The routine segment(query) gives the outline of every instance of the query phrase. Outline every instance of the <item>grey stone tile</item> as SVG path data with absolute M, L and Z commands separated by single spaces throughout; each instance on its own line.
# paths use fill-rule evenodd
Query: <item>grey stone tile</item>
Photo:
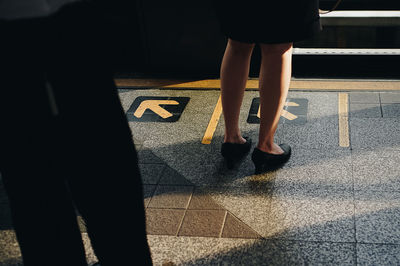
M 350 106 L 350 115 L 351 117 L 364 118 L 378 118 L 382 117 L 381 108 L 380 104 L 365 104 L 351 103 Z
M 197 141 L 193 141 L 173 144 L 169 145 L 163 145 L 159 143 L 150 144 L 159 146 L 152 148 L 152 152 L 161 159 L 167 164 L 174 169 L 189 168 L 193 169 L 197 168 L 201 164 L 213 164 L 218 160 L 222 159 L 220 152 L 220 143 L 216 143 L 211 145 L 205 145 L 201 144 L 201 138 L 198 138 Z
M 141 173 L 143 184 L 158 184 L 159 181 L 164 170 L 166 166 L 162 164 L 139 164 L 139 166 Z
M 330 189 L 330 190 L 311 188 L 309 190 L 305 189 L 275 189 L 272 197 L 268 223 L 263 236 L 273 238 L 293 240 L 322 241 L 345 242 L 354 242 L 354 205 L 352 192 Z
M 179 209 L 160 209 L 146 208 L 146 228 L 147 234 L 156 235 L 171 235 L 176 236 L 184 215 L 185 210 Z
M 367 243 L 396 244 L 400 244 L 400 192 L 374 192 L 356 191 L 355 197 L 356 227 L 356 238 L 358 242 Z
M 399 118 L 400 116 L 400 103 L 393 103 L 391 104 L 382 104 L 383 117 L 390 117 Z
M 225 215 L 226 217 L 226 210 L 187 210 L 180 229 L 177 236 L 187 236 L 210 237 L 219 237 L 222 231 Z
M 137 90 L 132 90 L 130 91 L 119 91 L 119 93 L 118 93 L 121 103 L 122 107 L 126 113 L 133 102 L 135 98 L 139 96 L 138 93 L 140 92 Z
M 399 191 L 400 191 L 400 149 L 384 148 L 376 148 L 373 150 L 354 150 L 352 156 L 354 187 L 357 190 Z
M 263 240 L 252 246 L 248 250 L 245 254 L 249 259 L 252 262 L 251 265 L 261 265 L 259 261 L 269 261 L 268 265 L 354 265 L 356 260 L 354 252 L 355 248 L 353 244 L 343 243 L 311 242 L 295 241 Z
M 152 247 L 153 261 L 156 265 L 160 265 L 164 262 L 169 261 L 177 265 L 285 265 L 355 265 L 356 261 L 355 254 L 355 245 L 346 243 L 319 243 L 296 241 L 237 239 L 217 238 L 176 237 L 159 236 L 149 236 L 149 242 Z
M 348 149 L 340 150 L 334 150 L 306 149 L 297 148 L 292 150 L 292 156 L 286 165 L 281 169 L 276 172 L 275 181 L 275 187 L 286 188 L 308 189 L 312 188 L 321 189 L 338 189 L 350 191 L 353 189 L 353 184 L 351 160 L 351 153 Z
M 357 259 L 358 265 L 400 265 L 400 245 L 375 244 L 367 244 L 357 243 Z
M 380 102 L 379 93 L 371 92 L 352 92 L 350 93 L 349 94 L 349 102 L 352 103 L 372 103 L 379 104 Z
M 380 93 L 381 103 L 386 104 L 396 103 L 400 103 L 400 93 L 398 92 L 382 92 Z
M 364 118 L 366 119 L 358 118 L 350 118 L 350 128 L 351 144 L 352 148 L 356 149 L 360 149 L 389 147 L 396 148 L 400 147 L 400 118 Z
M 251 160 L 251 153 L 239 164 L 235 165 L 235 169 L 228 170 L 225 166 L 221 168 L 218 174 L 219 186 L 233 187 L 249 189 L 255 193 L 260 192 L 265 192 L 269 191 L 273 188 L 275 180 L 277 175 L 277 171 L 274 171 L 261 174 L 255 174 L 255 168 L 253 163 Z
M 150 149 L 144 148 L 142 147 L 138 152 L 138 159 L 140 164 L 163 164 L 164 162 L 163 160 L 153 153 Z
M 299 249 L 299 253 L 302 258 L 301 264 L 308 265 L 355 265 L 356 261 L 355 250 L 354 244 L 348 243 L 335 243 L 315 242 L 317 243 L 309 242 L 298 242 Z M 297 264 L 297 262 L 294 263 Z
M 309 121 L 304 125 L 294 125 L 284 124 L 284 132 L 282 138 L 282 142 L 287 143 L 297 150 L 299 148 L 304 149 L 323 149 L 327 150 L 336 149 L 340 149 L 339 145 L 338 130 L 338 116 L 329 116 L 323 118 L 313 119 Z
M 212 199 L 210 195 L 204 191 L 199 189 L 200 188 L 195 188 L 194 192 L 190 201 L 188 209 L 198 209 L 215 210 L 219 210 L 223 209 L 223 207 Z
M 163 147 L 170 145 L 179 145 L 192 142 L 196 143 L 201 142 L 201 138 L 202 138 L 206 129 L 210 118 L 200 113 L 198 119 L 194 119 L 193 116 L 189 115 L 189 120 L 185 121 L 183 118 L 185 113 L 183 113 L 180 120 L 172 123 L 152 122 L 130 122 L 129 125 L 135 139 L 137 139 L 143 143 L 144 147 L 153 151 L 154 148 Z
M 326 92 L 322 93 L 318 92 L 289 92 L 288 98 L 293 98 L 308 99 L 308 105 L 307 120 L 309 121 L 318 119 L 322 119 L 328 117 L 336 117 L 338 110 L 338 94 L 335 92 Z
M 215 265 L 234 264 L 239 265 L 240 260 L 241 250 L 255 242 L 255 240 L 245 239 L 247 240 L 239 239 L 216 238 L 204 237 L 184 237 L 156 236 L 150 235 L 148 238 L 152 253 L 153 265 L 162 265 L 163 263 L 170 262 L 176 265 Z
M 193 184 L 200 187 L 205 186 L 218 184 L 219 180 L 218 173 L 217 175 L 219 166 L 217 164 L 219 162 L 215 162 L 216 164 L 203 164 L 199 163 L 195 165 L 191 163 L 186 164 L 186 165 L 178 162 L 168 163 L 174 169 L 178 169 L 180 174 Z
M 271 220 L 270 213 L 272 192 L 271 189 L 263 191 L 260 191 L 258 188 L 254 190 L 252 187 L 210 187 L 204 189 L 214 200 L 230 212 L 244 223 L 263 236 L 267 235 L 269 230 L 268 225 L 270 218 Z
M 193 183 L 191 182 L 182 175 L 172 168 L 168 166 L 167 165 L 163 172 L 160 179 L 159 184 L 170 185 L 193 185 Z
M 191 114 L 196 113 L 200 113 L 211 115 L 217 103 L 220 93 L 219 91 L 191 91 L 189 94 L 191 99 L 190 100 L 186 108 L 185 112 Z M 187 95 L 187 92 L 181 92 L 175 96 L 180 96 Z
M 159 185 L 156 189 L 152 198 L 149 204 L 148 203 L 148 208 L 166 208 L 185 209 L 187 208 L 194 188 L 193 186 L 175 186 Z
M 232 238 L 261 238 L 261 236 L 256 232 L 248 226 L 239 220 L 239 219 L 228 212 L 225 221 L 221 237 Z

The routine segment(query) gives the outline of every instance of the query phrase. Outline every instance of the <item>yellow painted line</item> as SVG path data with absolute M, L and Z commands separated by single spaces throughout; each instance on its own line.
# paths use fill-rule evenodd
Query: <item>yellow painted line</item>
M 204 144 L 211 144 L 212 139 L 222 113 L 222 107 L 221 96 L 219 96 L 219 98 L 207 128 L 201 143 Z
M 291 90 L 304 90 L 327 91 L 369 91 L 373 90 L 386 91 L 400 91 L 400 80 L 325 80 L 308 80 L 292 79 L 290 87 Z M 192 89 L 220 89 L 220 79 L 190 80 L 180 80 L 158 79 L 115 79 L 117 87 L 153 88 L 168 88 L 185 89 L 183 88 Z M 248 79 L 246 87 L 248 89 L 259 89 L 259 83 L 258 79 Z
M 348 93 L 339 93 L 338 98 L 338 102 L 339 130 L 339 146 L 342 147 L 348 147 L 350 146 L 349 133 L 349 126 L 348 111 L 349 97 Z

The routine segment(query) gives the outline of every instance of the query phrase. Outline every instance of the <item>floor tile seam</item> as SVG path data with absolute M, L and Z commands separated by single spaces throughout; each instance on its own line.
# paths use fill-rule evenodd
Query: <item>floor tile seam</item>
M 348 115 L 347 113 L 348 118 L 347 125 L 348 129 L 348 133 L 349 147 L 348 147 L 350 151 L 350 156 L 351 158 L 353 148 L 352 133 L 351 120 L 352 116 L 350 106 L 351 108 L 351 104 L 349 100 L 348 105 Z M 353 189 L 354 187 L 354 182 L 353 183 Z M 354 179 L 352 180 L 354 181 Z
M 380 242 L 370 242 L 358 241 L 357 240 L 356 245 L 376 245 L 391 246 L 400 247 L 400 242 L 398 243 L 388 243 L 382 242 L 384 243 Z
M 400 118 L 400 116 L 385 116 L 381 117 L 381 116 L 378 117 L 374 116 L 376 117 L 372 116 L 355 116 L 353 117 L 352 115 L 351 119 L 359 118 L 364 119 L 382 119 L 382 120 L 394 118 Z
M 145 184 L 145 183 L 142 185 L 154 185 L 155 187 L 153 191 L 149 201 L 146 208 L 149 208 L 150 204 L 151 206 L 151 201 L 152 201 L 155 195 L 155 193 L 160 186 L 164 186 L 177 187 L 179 186 L 184 187 L 190 187 L 192 188 L 190 198 L 185 209 L 187 209 L 189 205 L 191 199 L 193 195 L 194 189 L 195 191 L 195 186 L 193 185 L 168 185 L 160 184 L 160 183 L 162 176 L 162 175 L 169 165 L 165 164 L 162 171 L 161 171 L 159 175 L 158 182 L 155 184 Z M 183 209 L 181 208 L 174 208 L 177 209 Z M 167 208 L 161 208 L 164 209 L 169 209 Z
M 385 117 L 383 116 L 383 112 L 382 101 L 381 93 L 377 94 L 379 95 L 379 107 L 380 105 L 381 118 Z
M 179 235 L 179 232 L 177 235 L 159 234 L 148 234 L 146 235 L 155 236 L 173 237 L 180 238 L 193 238 L 219 239 L 222 241 L 226 239 L 239 241 L 243 240 L 248 241 L 255 241 L 259 242 L 268 241 L 280 242 L 295 243 L 318 244 L 329 244 L 346 245 L 350 245 L 354 247 L 356 262 L 358 258 L 357 247 L 360 245 L 376 245 L 383 246 L 400 247 L 400 242 L 399 244 L 395 243 L 369 242 L 364 242 L 356 241 L 358 242 L 348 241 L 336 241 L 314 240 L 297 239 L 279 238 L 272 238 L 274 237 L 269 238 L 265 237 L 255 238 L 231 237 L 213 236 L 195 236 Z
M 146 209 L 159 210 L 188 210 L 187 208 L 173 207 L 153 207 L 149 206 L 151 207 L 146 207 Z
M 301 148 L 299 147 L 309 150 L 318 150 L 322 152 L 331 152 L 332 150 L 337 151 L 346 150 L 350 150 L 350 147 L 340 147 L 338 141 L 338 136 L 339 135 L 335 136 L 335 144 L 329 144 L 323 147 L 320 146 L 318 142 L 309 142 L 309 144 L 305 144 L 310 146 L 307 146 L 306 147 L 304 143 L 289 143 L 286 138 L 286 143 L 291 146 L 294 151 L 297 149 L 295 148 Z M 283 140 L 285 140 L 285 137 L 282 137 Z M 337 140 L 337 144 L 336 142 Z
M 320 187 L 316 189 L 315 187 L 311 187 L 307 185 L 306 185 L 299 187 L 292 187 L 294 186 L 289 187 L 282 185 L 278 185 L 274 184 L 274 186 L 269 190 L 264 193 L 259 192 L 249 193 L 245 194 L 244 196 L 262 197 L 266 197 L 269 199 L 271 199 L 276 196 L 279 196 L 280 192 L 289 192 L 293 191 L 298 192 L 299 188 L 303 188 L 303 191 L 307 193 L 311 191 L 310 195 L 314 194 L 316 195 L 319 193 L 311 193 L 317 191 L 325 192 L 326 191 L 343 192 L 343 194 L 348 194 L 353 192 L 352 188 L 346 189 L 340 188 L 334 185 L 327 187 Z M 238 189 L 238 191 L 242 191 L 247 188 L 247 187 L 239 185 L 235 186 L 220 186 L 217 188 L 224 189 L 230 189 L 228 190 L 234 189 Z M 278 192 L 279 194 L 277 195 L 273 192 Z M 219 193 L 222 197 L 224 194 Z M 241 196 L 244 194 L 240 194 Z M 213 195 L 210 196 L 213 197 Z
M 215 239 L 219 239 L 224 240 L 222 239 L 240 240 L 258 240 L 262 238 L 256 238 L 232 237 L 214 236 L 196 236 L 190 235 L 192 236 L 184 235 L 179 235 L 179 233 L 178 233 L 175 235 L 162 234 L 146 233 L 149 236 L 164 236 L 182 238 L 206 238 Z
M 386 120 L 391 120 L 396 119 L 396 120 L 400 119 L 400 116 L 384 116 L 383 113 L 383 108 L 381 111 L 381 116 L 379 117 L 356 117 L 354 116 L 348 117 L 353 120 L 356 119 L 362 120 L 373 119 L 378 119 L 383 121 Z
M 219 236 L 217 237 L 222 238 L 223 232 L 225 227 L 228 214 L 228 212 L 225 208 L 224 213 L 225 211 L 224 217 L 222 223 L 222 224 L 219 235 Z
M 188 208 L 193 197 L 194 188 L 193 190 L 192 188 L 192 191 L 188 201 L 180 222 L 177 229 L 176 235 L 177 237 L 179 236 L 179 232 L 181 231 L 183 223 L 184 223 L 184 220 L 186 216 L 188 209 Z
M 192 209 L 189 208 L 190 204 L 191 199 L 192 200 L 194 193 L 192 193 L 191 197 L 188 204 L 188 208 L 185 211 L 184 215 L 186 215 L 187 211 L 223 211 L 225 212 L 222 224 L 221 229 L 219 236 L 221 239 L 226 223 L 226 221 L 228 214 L 233 216 L 248 227 L 259 235 L 261 236 L 261 234 L 251 227 L 251 226 L 244 222 L 235 215 L 224 206 L 218 202 L 216 200 L 215 203 L 221 208 L 219 209 L 214 209 L 216 208 L 210 209 L 203 209 L 205 208 L 200 209 L 196 208 Z M 268 212 L 270 212 L 271 206 L 271 204 L 269 204 L 269 208 Z M 214 200 L 211 194 L 209 196 Z M 269 201 L 272 199 L 268 198 Z M 214 188 L 215 188 L 215 186 L 211 186 Z M 242 238 L 245 239 L 249 239 L 247 238 Z
M 361 192 L 368 193 L 383 193 L 381 192 L 390 193 L 394 193 L 392 192 L 400 193 L 400 189 L 385 190 L 381 189 L 355 189 L 354 192 L 357 193 L 363 193 Z
M 357 225 L 356 221 L 357 221 L 356 215 L 357 211 L 356 209 L 355 190 L 355 186 L 354 169 L 353 150 L 352 148 L 350 151 L 351 176 L 352 180 L 352 186 L 353 206 L 353 213 L 352 217 L 353 221 L 353 235 L 355 244 L 354 249 L 354 253 L 355 265 L 358 265 L 358 259 L 357 240 Z M 352 147 L 351 137 L 351 133 L 350 122 L 349 125 L 349 135 L 350 147 Z
M 335 241 L 313 240 L 291 239 L 279 238 L 275 238 L 271 237 L 269 238 L 265 237 L 249 239 L 249 238 L 224 237 L 223 238 L 206 236 L 181 236 L 167 235 L 157 234 L 159 235 L 152 234 L 148 234 L 146 235 L 156 236 L 160 236 L 172 238 L 192 238 L 199 239 L 197 238 L 208 239 L 219 239 L 222 241 L 225 239 L 237 240 L 262 241 L 273 241 L 286 242 L 303 243 L 326 244 L 337 244 L 341 245 L 345 244 L 350 245 L 376 245 L 389 246 L 400 247 L 400 244 L 389 243 L 375 242 L 364 242 L 356 241 L 358 242 L 346 241 Z M 9 230 L 7 231 L 11 231 L 13 230 Z
M 244 190 L 248 190 L 250 189 L 246 186 L 240 185 L 219 185 L 217 186 L 211 185 L 204 188 L 206 193 L 210 195 L 209 196 L 215 200 L 214 198 L 216 195 L 212 193 L 217 192 L 219 196 L 224 196 L 225 191 L 226 192 L 230 192 L 232 190 L 239 192 L 241 192 Z M 271 190 L 269 190 L 265 192 L 269 192 L 267 194 L 258 192 L 255 192 L 251 194 L 249 193 L 244 196 L 250 195 L 248 196 L 261 196 L 270 195 Z M 217 201 L 216 201 L 219 205 L 223 207 L 224 206 Z M 243 194 L 244 193 L 239 194 L 242 196 Z
M 150 202 L 152 201 L 155 194 L 156 188 L 157 190 L 157 185 L 151 184 L 151 186 L 155 186 L 151 193 L 151 195 L 149 195 L 149 199 L 147 203 L 147 204 L 144 205 L 145 210 L 146 209 L 149 208 Z M 145 199 L 144 195 L 144 191 L 143 187 L 144 185 L 148 185 L 149 184 L 144 184 L 143 182 L 142 187 L 142 191 L 143 199 Z
M 291 238 L 293 239 L 281 237 L 283 238 L 277 237 L 263 237 L 259 239 L 263 241 L 283 241 L 301 243 L 305 243 L 326 244 L 347 244 L 351 245 L 356 244 L 356 242 L 350 241 L 335 241 L 317 240 L 298 239 Z
M 218 209 L 216 208 L 192 208 L 168 207 L 153 207 L 149 206 L 151 207 L 146 207 L 146 209 L 161 210 L 179 210 L 196 211 L 228 211 L 230 213 L 227 209 L 222 207 Z
M 277 185 L 273 188 L 279 189 L 279 191 L 290 190 L 297 190 L 303 188 L 307 191 L 316 189 L 321 190 L 334 190 L 335 192 L 339 191 L 348 192 L 353 192 L 353 189 L 352 184 L 341 183 L 333 184 L 335 183 L 327 184 L 317 184 L 319 183 L 312 184 L 308 184 L 306 183 L 302 184 L 296 183 L 290 180 L 280 180 Z M 283 177 L 278 177 L 281 178 Z
M 317 188 L 313 186 L 306 185 L 295 187 L 286 187 L 278 185 L 273 187 L 273 189 L 279 192 L 280 191 L 297 191 L 300 189 L 298 188 L 303 188 L 303 192 L 310 192 L 323 191 L 327 191 L 342 192 L 346 194 L 353 192 L 352 188 L 346 189 L 341 188 L 336 185 L 331 186 L 327 187 L 321 187 Z M 319 193 L 314 193 L 317 194 Z
M 354 152 L 361 151 L 377 152 L 381 152 L 386 150 L 395 151 L 400 151 L 400 147 L 353 147 L 352 149 Z
M 139 160 L 138 164 L 139 162 L 139 168 L 140 166 L 141 165 L 162 165 L 166 163 L 162 162 L 140 162 Z

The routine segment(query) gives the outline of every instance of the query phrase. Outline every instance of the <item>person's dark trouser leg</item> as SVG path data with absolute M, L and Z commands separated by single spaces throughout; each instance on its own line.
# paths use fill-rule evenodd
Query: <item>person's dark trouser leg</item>
M 59 105 L 61 118 L 65 127 L 63 131 L 66 148 L 65 162 L 71 162 L 72 170 L 69 174 L 70 189 L 79 211 L 86 222 L 88 231 L 94 250 L 102 265 L 139 265 L 142 260 L 143 265 L 151 263 L 145 228 L 145 216 L 143 203 L 142 186 L 136 153 L 128 124 L 110 75 L 105 73 L 100 74 L 88 71 L 83 79 L 77 79 L 74 88 L 82 93 L 71 93 L 71 97 L 62 97 L 71 100 Z M 73 86 L 63 83 L 58 86 Z
M 1 123 L 0 138 L 0 169 L 2 177 L 9 199 L 14 227 L 23 257 L 24 265 L 74 265 L 87 265 L 83 246 L 72 203 L 67 193 L 66 186 L 57 169 L 54 169 L 55 156 L 52 144 L 54 119 L 48 101 L 48 97 L 45 87 L 45 79 L 43 62 L 45 58 L 42 21 L 37 20 L 25 21 L 1 24 L 2 37 L 1 62 L 3 70 L 0 74 L 1 87 L 0 92 L 0 119 Z
M 92 92 L 84 92 L 76 94 L 73 100 L 65 102 L 74 110 L 66 110 L 63 104 L 60 104 L 60 117 L 66 127 L 63 131 L 66 146 L 65 161 L 71 162 L 73 171 L 69 173 L 69 180 L 70 188 L 76 204 L 87 225 L 88 232 L 94 249 L 102 265 L 115 265 L 119 262 L 123 265 L 137 265 L 140 259 L 150 264 L 150 255 L 146 237 L 142 187 L 136 153 L 128 125 L 117 94 L 112 82 L 111 76 L 86 73 L 86 77 L 89 84 L 81 79 L 75 81 L 82 85 L 75 84 L 74 89 L 84 89 L 95 88 Z M 84 106 L 79 103 L 81 101 L 85 102 Z M 84 84 L 88 86 L 81 87 Z
M 127 120 L 117 93 L 108 61 L 108 43 L 113 41 L 106 25 L 92 17 L 91 21 L 87 21 L 88 14 L 78 9 L 70 9 L 60 16 L 59 39 L 66 52 L 58 59 L 49 75 L 53 86 L 59 114 L 65 148 L 64 160 L 69 169 L 69 185 L 76 205 L 86 224 L 93 248 L 102 266 L 115 265 L 151 265 L 151 258 L 145 228 L 145 217 L 141 181 L 136 152 Z

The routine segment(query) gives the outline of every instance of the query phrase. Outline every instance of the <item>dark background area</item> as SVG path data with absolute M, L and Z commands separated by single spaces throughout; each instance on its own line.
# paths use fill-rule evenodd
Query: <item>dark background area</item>
M 118 77 L 156 77 L 219 78 L 219 68 L 226 43 L 226 38 L 221 34 L 218 22 L 216 18 L 213 6 L 213 0 L 199 1 L 193 1 L 173 0 L 169 1 L 153 0 L 139 0 L 135 6 L 119 5 L 118 8 L 124 7 L 122 11 L 123 19 L 116 20 L 115 41 L 115 53 L 117 58 L 116 67 Z M 397 65 L 399 61 L 399 56 L 363 56 L 357 55 L 333 56 L 293 55 L 293 77 L 305 78 L 399 78 Z M 326 26 L 323 31 L 311 39 L 296 43 L 294 47 L 311 48 L 400 48 L 400 27 L 396 26 L 388 27 L 377 27 L 373 25 L 366 27 Z M 400 10 L 400 4 L 397 0 L 343 0 L 337 10 Z M 260 58 L 259 49 L 256 48 L 252 58 L 251 71 L 250 77 L 258 77 Z M 330 9 L 336 1 L 326 0 L 320 0 L 321 9 Z

